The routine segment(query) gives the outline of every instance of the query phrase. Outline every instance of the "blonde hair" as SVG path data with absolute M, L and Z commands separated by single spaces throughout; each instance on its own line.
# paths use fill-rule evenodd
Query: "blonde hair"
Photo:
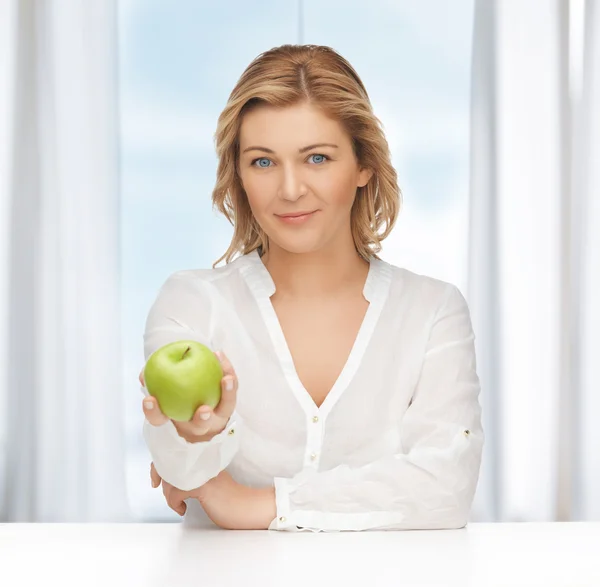
M 224 259 L 228 264 L 236 253 L 247 254 L 258 248 L 263 252 L 268 251 L 268 238 L 254 217 L 238 174 L 239 152 L 239 136 L 243 116 L 254 107 L 264 104 L 279 108 L 307 102 L 319 108 L 328 116 L 338 121 L 351 138 L 355 155 L 360 166 L 372 170 L 373 174 L 366 185 L 358 188 L 351 214 L 351 229 L 357 253 L 366 260 L 377 255 L 381 248 L 381 243 L 389 234 L 395 224 L 401 205 L 401 192 L 397 183 L 397 174 L 391 163 L 389 148 L 379 119 L 374 115 L 368 94 L 359 76 L 348 62 L 330 47 L 314 45 L 291 45 L 287 44 L 262 53 L 253 60 L 243 73 L 230 95 L 226 106 L 218 118 L 217 130 L 214 137 L 218 159 L 217 180 L 212 195 L 213 208 L 222 213 L 235 229 L 229 249 L 213 264 L 213 268 Z

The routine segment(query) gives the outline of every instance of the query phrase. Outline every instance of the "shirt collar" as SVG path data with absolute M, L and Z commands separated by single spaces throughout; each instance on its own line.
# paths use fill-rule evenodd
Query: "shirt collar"
M 270 297 L 275 293 L 276 289 L 275 284 L 269 272 L 261 259 L 257 248 L 251 252 L 239 258 L 241 262 L 240 270 L 250 288 L 256 297 Z M 391 276 L 391 266 L 383 260 L 371 257 L 370 262 L 369 269 L 363 290 L 363 295 L 367 301 L 372 302 L 380 291 L 387 290 Z

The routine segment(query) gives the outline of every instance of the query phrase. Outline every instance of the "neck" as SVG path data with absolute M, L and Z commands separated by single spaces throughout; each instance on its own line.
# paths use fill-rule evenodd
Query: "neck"
M 264 254 L 261 260 L 269 272 L 275 284 L 277 297 L 301 299 L 320 297 L 332 297 L 354 292 L 357 287 L 362 291 L 369 269 L 369 263 L 360 257 L 353 246 L 341 248 L 341 247 L 307 253 L 292 253 L 274 245 L 270 246 L 268 252 Z

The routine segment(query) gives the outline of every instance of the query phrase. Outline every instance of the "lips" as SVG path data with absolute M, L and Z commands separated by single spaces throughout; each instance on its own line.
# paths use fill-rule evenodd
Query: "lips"
M 316 214 L 319 210 L 313 210 L 315 211 L 289 213 L 284 215 L 275 215 L 280 221 L 286 224 L 291 225 L 300 225 L 310 221 Z
M 311 214 L 317 210 L 310 210 L 308 211 L 297 212 L 282 214 L 277 214 L 277 216 L 284 218 L 293 218 L 303 216 L 310 214 Z

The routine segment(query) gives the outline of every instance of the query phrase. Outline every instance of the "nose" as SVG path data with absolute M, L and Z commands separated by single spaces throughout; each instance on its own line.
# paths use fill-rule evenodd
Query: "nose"
M 279 190 L 279 198 L 294 202 L 306 193 L 306 187 L 301 172 L 291 165 L 290 165 L 283 168 L 280 187 Z

